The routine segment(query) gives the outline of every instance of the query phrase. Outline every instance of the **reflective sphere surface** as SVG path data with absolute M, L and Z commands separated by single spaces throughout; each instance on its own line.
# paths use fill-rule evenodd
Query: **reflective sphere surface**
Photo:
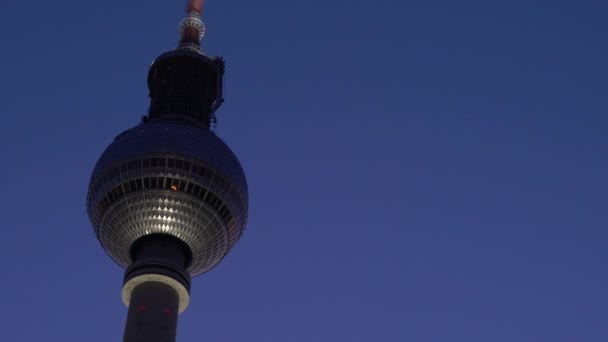
M 106 252 L 121 266 L 126 267 L 131 263 L 130 248 L 133 242 L 142 236 L 159 233 L 172 235 L 184 241 L 191 249 L 192 261 L 187 268 L 192 276 L 204 273 L 216 265 L 229 251 L 242 235 L 247 220 L 248 194 L 245 176 L 238 160 L 226 144 L 213 133 L 206 130 L 173 122 L 149 122 L 121 133 L 101 156 L 92 174 L 87 200 L 87 210 L 97 236 Z

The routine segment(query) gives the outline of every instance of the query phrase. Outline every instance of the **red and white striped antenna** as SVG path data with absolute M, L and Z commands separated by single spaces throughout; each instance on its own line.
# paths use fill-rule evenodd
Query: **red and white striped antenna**
M 186 8 L 186 18 L 181 21 L 179 25 L 180 41 L 178 47 L 180 49 L 194 50 L 201 53 L 200 44 L 205 32 L 205 26 L 201 19 L 204 0 L 188 0 Z

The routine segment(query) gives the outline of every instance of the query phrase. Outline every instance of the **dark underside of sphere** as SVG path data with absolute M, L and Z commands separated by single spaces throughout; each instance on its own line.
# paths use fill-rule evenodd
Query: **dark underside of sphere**
M 246 180 L 239 162 L 227 145 L 213 133 L 203 129 L 180 123 L 157 121 L 140 125 L 120 134 L 101 156 L 92 175 L 87 200 L 87 209 L 97 236 L 106 252 L 121 266 L 126 267 L 132 263 L 131 248 L 134 242 L 144 236 L 154 234 L 165 234 L 177 237 L 188 245 L 193 259 L 186 268 L 192 276 L 204 273 L 221 261 L 242 235 L 247 219 L 248 196 Z

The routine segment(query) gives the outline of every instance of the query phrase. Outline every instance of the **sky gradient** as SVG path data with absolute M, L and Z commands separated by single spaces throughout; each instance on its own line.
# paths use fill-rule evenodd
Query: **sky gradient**
M 225 102 L 218 113 L 218 132 L 240 159 L 249 181 L 250 213 L 246 233 L 225 260 L 209 273 L 193 279 L 191 305 L 178 322 L 178 341 L 323 342 L 327 341 L 496 342 L 608 342 L 608 248 L 608 157 L 608 63 L 608 4 L 604 1 L 557 1 L 339 0 L 284 1 L 207 0 L 202 20 L 208 25 L 203 51 L 226 58 Z M 96 240 L 84 208 L 88 182 L 96 160 L 116 135 L 137 124 L 148 108 L 146 71 L 156 56 L 176 46 L 185 1 L 1 1 L 0 10 L 2 123 L 0 127 L 2 242 L 3 275 L 0 319 L 4 341 L 121 341 L 127 311 L 120 299 L 123 271 L 108 258 Z

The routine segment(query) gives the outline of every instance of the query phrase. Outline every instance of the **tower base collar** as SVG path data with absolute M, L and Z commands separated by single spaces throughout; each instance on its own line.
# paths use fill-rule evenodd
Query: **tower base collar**
M 189 304 L 190 298 L 189 293 L 185 286 L 173 278 L 159 274 L 143 274 L 130 279 L 123 285 L 122 292 L 122 299 L 124 304 L 128 307 L 130 302 L 132 291 L 136 286 L 146 282 L 158 282 L 166 284 L 172 287 L 179 295 L 179 311 L 180 315 L 186 309 Z

